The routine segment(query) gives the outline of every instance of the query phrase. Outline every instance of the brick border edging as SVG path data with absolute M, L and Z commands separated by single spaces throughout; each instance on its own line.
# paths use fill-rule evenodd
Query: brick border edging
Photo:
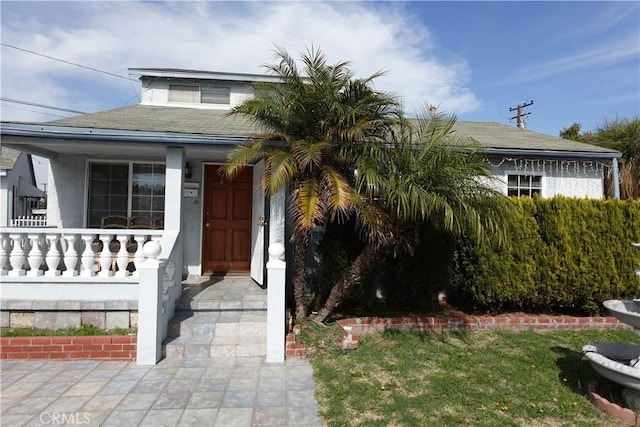
M 623 422 L 628 425 L 640 426 L 640 415 L 630 409 L 622 407 L 605 399 L 597 393 L 593 384 L 588 384 L 587 397 L 595 407 L 609 415 Z
M 344 350 L 357 348 L 360 337 L 369 334 L 386 330 L 428 332 L 437 333 L 459 331 L 477 331 L 508 330 L 517 331 L 528 330 L 541 331 L 564 330 L 585 330 L 589 329 L 602 330 L 626 328 L 630 327 L 609 316 L 589 317 L 513 314 L 506 314 L 497 316 L 474 316 L 468 315 L 456 317 L 411 316 L 390 318 L 384 317 L 375 317 L 347 318 L 336 321 L 343 330 L 343 339 L 342 346 Z M 286 356 L 307 356 L 307 351 L 304 344 L 296 342 L 296 332 L 290 332 L 286 338 Z
M 102 336 L 68 336 L 0 337 L 0 360 L 33 359 L 80 360 L 100 360 L 135 361 L 137 354 L 137 335 L 106 335 Z

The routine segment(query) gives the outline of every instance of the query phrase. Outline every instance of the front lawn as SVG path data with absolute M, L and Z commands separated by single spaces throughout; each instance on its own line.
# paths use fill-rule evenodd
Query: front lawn
M 435 335 L 398 332 L 388 332 L 361 338 L 358 349 L 345 354 L 318 336 L 326 332 L 312 332 L 314 342 L 324 344 L 310 357 L 317 385 L 316 396 L 328 426 L 596 426 L 621 425 L 619 421 L 594 408 L 579 387 L 578 379 L 584 384 L 598 382 L 597 391 L 606 398 L 621 404 L 621 387 L 608 381 L 593 371 L 587 359 L 579 357 L 583 345 L 593 342 L 620 342 L 640 344 L 638 337 L 630 330 L 611 331 L 509 332 L 482 332 Z

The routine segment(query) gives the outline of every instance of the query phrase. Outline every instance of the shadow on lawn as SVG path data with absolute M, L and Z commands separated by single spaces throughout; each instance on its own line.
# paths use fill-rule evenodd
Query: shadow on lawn
M 560 356 L 556 361 L 559 371 L 559 381 L 576 394 L 585 395 L 589 384 L 596 386 L 598 394 L 621 406 L 626 406 L 622 394 L 623 387 L 599 375 L 591 366 L 589 361 L 579 352 L 563 347 L 555 346 L 551 350 Z

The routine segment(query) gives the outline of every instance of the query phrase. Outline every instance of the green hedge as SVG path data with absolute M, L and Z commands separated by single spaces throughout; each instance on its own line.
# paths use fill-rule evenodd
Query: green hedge
M 601 312 L 602 302 L 607 299 L 640 297 L 640 281 L 633 272 L 640 267 L 640 251 L 631 247 L 630 243 L 640 241 L 640 200 L 593 200 L 558 197 L 553 199 L 527 198 L 514 199 L 514 214 L 507 225 L 509 240 L 503 248 L 486 245 L 481 247 L 467 240 L 461 242 L 455 252 L 455 270 L 449 291 L 450 300 L 462 308 L 493 312 L 518 310 L 528 312 L 553 312 L 577 314 L 596 314 Z

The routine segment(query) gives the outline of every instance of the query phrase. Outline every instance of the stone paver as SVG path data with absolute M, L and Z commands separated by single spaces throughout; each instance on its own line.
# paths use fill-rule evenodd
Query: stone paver
M 193 346 L 179 349 L 185 358 L 166 358 L 154 366 L 137 366 L 135 362 L 82 360 L 77 361 L 25 360 L 4 360 L 0 365 L 0 425 L 10 427 L 72 425 L 111 427 L 162 426 L 201 427 L 297 426 L 322 427 L 318 404 L 314 397 L 315 387 L 310 364 L 305 359 L 291 358 L 280 364 L 265 364 L 263 355 L 264 337 L 250 337 L 266 314 L 256 314 L 250 310 L 266 308 L 265 292 L 246 278 L 213 279 L 184 283 L 181 303 L 186 307 L 205 309 L 221 307 L 241 308 L 250 312 L 221 312 L 214 323 L 199 322 L 190 336 L 183 338 Z M 246 338 L 241 351 L 236 341 L 239 336 Z M 214 336 L 224 342 L 220 345 L 213 344 Z
M 225 426 L 323 426 L 314 396 L 315 386 L 307 360 L 291 358 L 282 364 L 265 364 L 263 358 L 251 358 L 210 358 L 164 360 L 154 367 L 137 367 L 134 362 L 94 362 L 87 363 L 64 361 L 3 361 L 0 367 L 0 380 L 3 384 L 1 410 L 1 425 L 13 427 L 55 425 L 120 426 Z M 37 373 L 53 372 L 58 375 L 43 375 L 38 382 Z

